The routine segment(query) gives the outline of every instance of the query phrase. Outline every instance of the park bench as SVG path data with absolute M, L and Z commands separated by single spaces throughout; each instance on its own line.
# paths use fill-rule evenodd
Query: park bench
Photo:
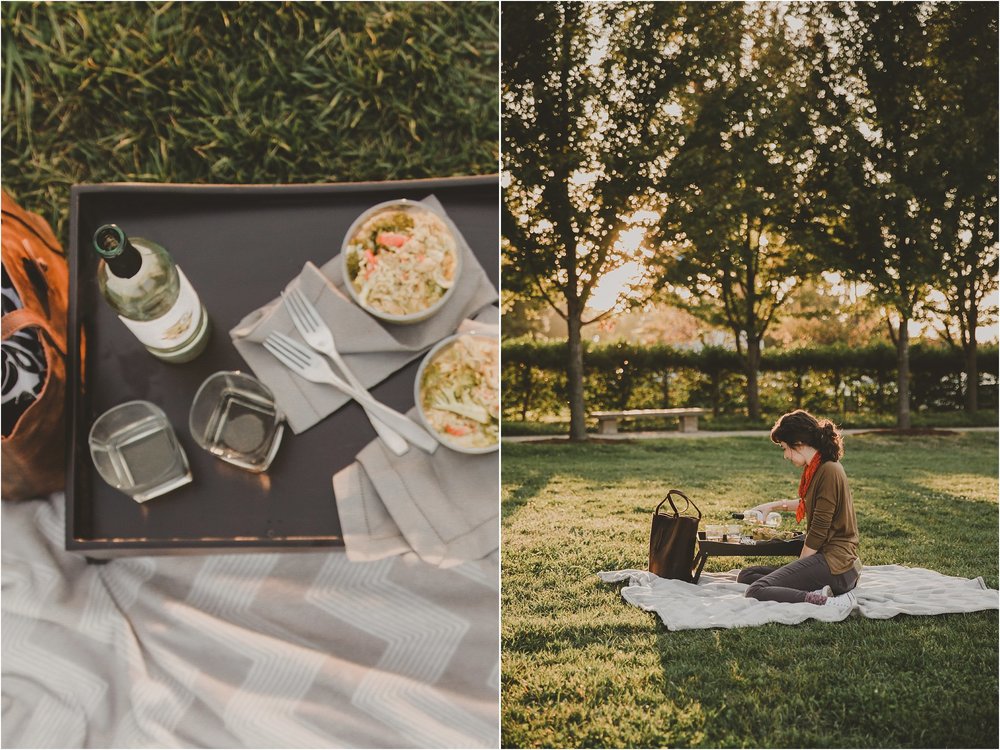
M 591 416 L 598 418 L 598 434 L 616 434 L 618 430 L 618 424 L 620 420 L 647 417 L 678 417 L 680 421 L 679 432 L 698 432 L 698 417 L 704 414 L 706 410 L 701 408 L 673 408 L 671 409 L 643 409 L 616 411 L 602 411 L 592 412 Z

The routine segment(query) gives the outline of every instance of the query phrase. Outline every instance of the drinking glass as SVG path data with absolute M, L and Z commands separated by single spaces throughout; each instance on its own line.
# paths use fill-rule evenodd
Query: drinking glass
M 164 412 L 151 402 L 138 400 L 124 403 L 110 409 L 98 417 L 93 424 L 88 439 L 92 460 L 102 478 L 110 485 L 142 503 L 190 482 L 192 477 L 186 456 Z
M 193 437 L 200 447 L 227 462 L 255 473 L 263 472 L 270 466 L 277 452 L 283 432 L 283 416 L 276 406 L 270 389 L 254 377 L 237 371 L 221 371 L 210 376 L 203 382 L 195 396 L 189 415 L 189 426 Z

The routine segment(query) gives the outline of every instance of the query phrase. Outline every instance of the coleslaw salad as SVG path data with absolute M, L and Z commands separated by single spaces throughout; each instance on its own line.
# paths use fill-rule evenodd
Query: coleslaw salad
M 344 249 L 345 271 L 350 290 L 358 303 L 370 312 L 388 319 L 422 318 L 425 313 L 441 303 L 453 286 L 459 271 L 459 255 L 455 236 L 443 219 L 434 212 L 419 204 L 406 201 L 396 201 L 374 207 L 360 217 L 350 231 Z
M 440 342 L 427 356 L 418 373 L 416 384 L 418 409 L 423 420 L 442 444 L 461 452 L 472 453 L 485 453 L 496 449 L 499 443 L 500 386 L 499 381 L 499 348 L 497 338 L 475 334 L 460 334 Z

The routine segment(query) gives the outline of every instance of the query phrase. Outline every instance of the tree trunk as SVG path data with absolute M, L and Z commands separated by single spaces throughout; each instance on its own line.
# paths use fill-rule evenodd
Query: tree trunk
M 911 425 L 910 404 L 910 352 L 908 330 L 908 318 L 901 317 L 896 344 L 897 348 L 897 377 L 898 393 L 897 416 L 897 427 L 901 429 L 909 429 Z
M 714 371 L 710 374 L 711 388 L 711 399 L 713 415 L 713 418 L 718 419 L 720 412 L 720 400 L 721 402 L 720 385 L 721 376 L 718 371 Z
M 581 332 L 581 317 L 578 311 L 570 308 L 568 318 L 568 356 L 567 371 L 570 414 L 570 441 L 587 441 L 583 385 L 583 352 Z
M 623 365 L 623 372 L 621 377 L 617 381 L 618 398 L 617 399 L 619 409 L 623 410 L 627 409 L 634 389 L 634 380 L 629 371 L 627 365 Z
M 965 348 L 966 365 L 965 369 L 966 375 L 965 409 L 968 414 L 976 414 L 978 407 L 978 376 L 977 343 L 973 331 L 971 334 L 971 339 Z
M 746 360 L 747 390 L 747 403 L 748 415 L 751 420 L 759 420 L 761 416 L 760 408 L 758 376 L 761 356 L 759 339 L 748 336 Z
M 522 398 L 521 421 L 525 422 L 531 404 L 534 386 L 534 380 L 531 365 L 525 365 L 522 370 L 521 384 L 522 386 Z
M 662 408 L 670 408 L 670 371 L 664 371 L 661 391 L 662 395 Z

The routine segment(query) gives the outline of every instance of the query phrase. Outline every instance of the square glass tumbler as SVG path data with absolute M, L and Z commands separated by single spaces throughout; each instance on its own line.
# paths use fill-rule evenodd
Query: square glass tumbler
M 97 418 L 92 426 L 88 440 L 93 462 L 102 478 L 109 484 L 141 503 L 189 483 L 192 477 L 187 458 L 164 412 L 158 406 L 146 401 L 130 401 L 112 408 Z
M 255 377 L 236 371 L 221 371 L 209 376 L 200 387 L 191 406 L 189 421 L 189 428 L 195 440 L 202 448 L 225 461 L 247 470 L 258 473 L 265 471 L 271 464 L 277 452 L 283 432 L 283 416 L 276 406 L 271 391 Z

